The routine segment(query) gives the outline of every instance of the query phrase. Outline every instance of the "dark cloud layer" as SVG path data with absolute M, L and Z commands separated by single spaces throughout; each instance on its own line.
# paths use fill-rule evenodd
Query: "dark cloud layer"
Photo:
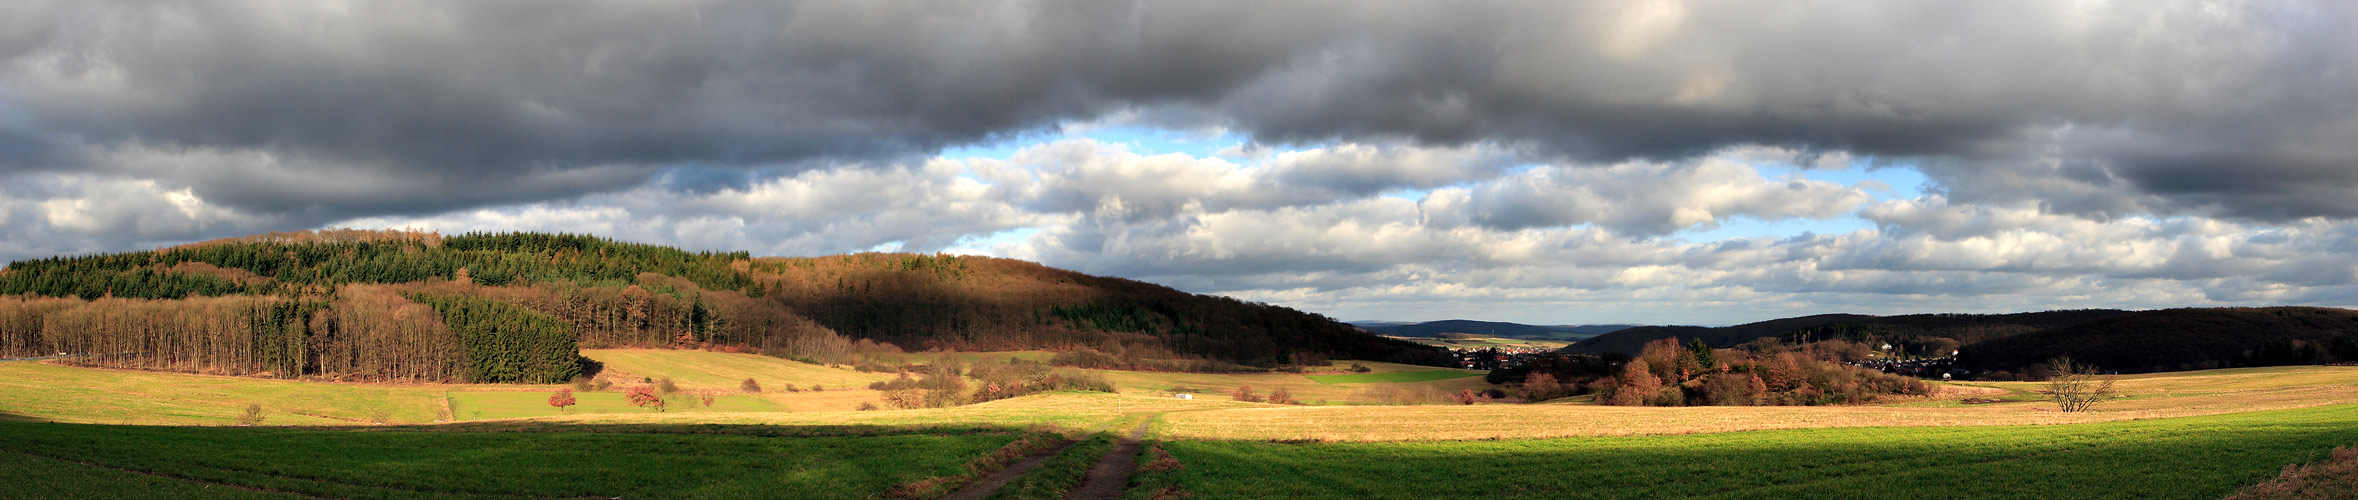
M 1958 201 L 2044 200 L 2053 211 L 2082 214 L 2187 213 L 2261 220 L 2358 216 L 2358 69 L 2358 33 L 2350 3 L 2058 2 L 1362 2 L 1330 1 L 684 2 L 547 0 L 494 2 L 16 1 L 0 35 L 0 159 L 8 170 L 98 170 L 173 181 L 211 202 L 267 214 L 381 215 L 570 197 L 639 184 L 665 167 L 760 168 L 891 159 L 1118 114 L 1208 119 L 1269 143 L 1401 139 L 1440 145 L 1499 143 L 1576 161 L 1677 160 L 1743 143 L 1917 162 Z M 307 173 L 332 177 L 292 188 L 245 182 Z M 166 161 L 172 155 L 236 158 L 238 168 Z

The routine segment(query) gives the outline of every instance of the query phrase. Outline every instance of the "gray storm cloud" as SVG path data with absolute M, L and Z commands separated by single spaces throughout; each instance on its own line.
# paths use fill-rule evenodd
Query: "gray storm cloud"
M 2063 2 L 1365 2 L 1321 1 L 675 2 L 599 0 L 486 2 L 16 1 L 0 38 L 0 163 L 12 170 L 94 170 L 185 185 L 210 202 L 261 213 L 325 217 L 410 213 L 563 198 L 636 186 L 666 166 L 775 168 L 900 158 L 1112 115 L 1204 117 L 1269 144 L 1399 138 L 1429 145 L 1504 144 L 1581 162 L 1683 159 L 1741 143 L 1919 161 L 1953 200 L 2050 199 L 2049 210 L 2082 214 L 2193 213 L 2263 220 L 2358 216 L 2358 53 L 2350 3 Z M 154 160 L 157 155 L 248 158 L 237 167 Z M 293 186 L 255 185 L 254 179 L 323 177 Z M 390 185 L 358 199 L 341 182 Z

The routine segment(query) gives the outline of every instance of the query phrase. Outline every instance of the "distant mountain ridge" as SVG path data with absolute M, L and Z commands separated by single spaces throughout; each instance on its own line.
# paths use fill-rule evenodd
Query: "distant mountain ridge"
M 1826 314 L 1777 319 L 1723 327 L 1647 326 L 1624 329 L 1584 340 L 1562 349 L 1567 353 L 1635 355 L 1649 342 L 1663 338 L 1698 339 L 1715 348 L 1730 348 L 1765 337 L 1800 342 L 1835 339 L 1918 339 L 1941 336 L 1958 342 L 1962 364 L 1982 370 L 2019 370 L 2057 356 L 2068 356 L 2112 371 L 2139 372 L 2358 361 L 2358 310 L 2312 307 L 2273 307 L 2265 308 L 2196 308 L 2135 311 L 2104 309 L 2047 311 L 2006 314 L 1918 314 L 1894 316 Z
M 1416 323 L 1377 321 L 1362 321 L 1351 323 L 1365 330 L 1382 334 L 1403 337 L 1433 337 L 1449 333 L 1463 333 L 1508 338 L 1563 340 L 1578 340 L 1637 326 L 1633 325 L 1533 325 L 1505 322 L 1453 319 Z

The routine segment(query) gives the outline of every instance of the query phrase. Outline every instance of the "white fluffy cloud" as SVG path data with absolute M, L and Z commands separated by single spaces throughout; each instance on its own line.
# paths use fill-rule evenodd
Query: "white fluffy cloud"
M 1347 143 L 1283 150 L 1244 148 L 1207 156 L 1149 152 L 1093 139 L 1067 138 L 1020 147 L 1003 158 L 935 159 L 892 165 L 862 165 L 707 179 L 695 170 L 679 170 L 634 187 L 564 200 L 422 215 L 345 219 L 324 226 L 428 228 L 447 232 L 520 230 L 581 232 L 702 249 L 805 255 L 884 249 L 927 251 L 961 248 L 1359 318 L 1481 317 L 1546 322 L 1722 323 L 1814 312 L 2016 311 L 2069 307 L 2151 307 L 2274 303 L 2346 304 L 2358 295 L 2358 263 L 2343 257 L 2358 246 L 2358 225 L 2322 217 L 2275 224 L 2179 215 L 2097 218 L 2054 211 L 2035 202 L 1958 202 L 1941 193 L 1878 200 L 1879 180 L 1815 181 L 1800 172 L 1850 170 L 1793 150 L 1749 146 L 1677 162 L 1633 161 L 1602 165 L 1533 163 L 1512 149 Z M 15 258 L 150 246 L 277 229 L 289 222 L 214 205 L 174 179 L 93 174 L 16 174 L 0 193 L 1 251 Z M 1804 235 L 1694 240 L 1693 235 L 1731 223 L 1856 220 L 1858 229 Z

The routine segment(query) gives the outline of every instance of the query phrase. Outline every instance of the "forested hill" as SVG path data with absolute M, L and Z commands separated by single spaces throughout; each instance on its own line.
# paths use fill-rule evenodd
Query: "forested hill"
M 1962 345 L 2046 330 L 2129 313 L 2130 311 L 2100 310 L 2070 310 L 2004 314 L 1920 314 L 1893 316 L 1879 316 L 1848 314 L 1827 314 L 1787 318 L 1723 327 L 1663 326 L 1631 328 L 1602 335 L 1567 347 L 1567 352 L 1636 354 L 1647 342 L 1662 338 L 1701 339 L 1708 345 L 1725 348 L 1764 338 L 1803 343 L 1824 340 L 1841 340 L 1930 341 L 1944 345 Z
M 1713 347 L 1731 347 L 1767 337 L 1790 343 L 1845 341 L 1892 345 L 1913 355 L 1936 355 L 1959 350 L 1958 363 L 1982 372 L 2017 372 L 2038 366 L 2054 356 L 2067 356 L 2112 372 L 2142 372 L 2234 367 L 2358 362 L 2358 310 L 2309 307 L 2273 307 L 2269 308 L 2200 308 L 2133 311 L 2101 309 L 2002 314 L 1924 314 L 1897 316 L 1873 316 L 1838 314 L 1786 318 L 1730 327 L 1640 327 L 1610 333 L 1564 348 L 1573 353 L 1635 353 L 1647 341 L 1668 337 L 1702 340 Z
M 2302 307 L 2274 307 L 2266 308 L 2212 308 L 2145 311 L 2102 318 L 2066 326 L 1969 344 L 1961 362 L 1983 370 L 2018 370 L 2061 354 L 2109 371 L 2130 372 L 2170 371 L 2242 366 L 2266 366 L 2358 362 L 2358 311 L 2334 308 Z
M 1008 259 L 901 254 L 755 259 L 744 253 L 703 253 L 582 236 L 526 233 L 446 236 L 398 231 L 323 231 L 268 234 L 150 251 L 18 261 L 0 271 L 0 357 L 63 352 L 87 356 L 76 362 L 119 367 L 217 373 L 379 379 L 547 382 L 579 374 L 578 347 L 708 347 L 755 350 L 784 357 L 848 363 L 865 353 L 905 349 L 1055 349 L 1070 362 L 1095 366 L 1167 369 L 1247 369 L 1316 362 L 1332 357 L 1438 364 L 1449 361 L 1438 350 L 1377 337 L 1324 317 L 1275 306 L 1193 294 L 1126 279 L 1096 277 Z
M 1562 340 L 1579 340 L 1636 326 L 1632 325 L 1591 325 L 1557 326 L 1469 320 L 1443 320 L 1408 324 L 1361 324 L 1361 328 L 1381 334 L 1405 337 L 1433 337 L 1449 333 L 1465 333 L 1499 337 Z

